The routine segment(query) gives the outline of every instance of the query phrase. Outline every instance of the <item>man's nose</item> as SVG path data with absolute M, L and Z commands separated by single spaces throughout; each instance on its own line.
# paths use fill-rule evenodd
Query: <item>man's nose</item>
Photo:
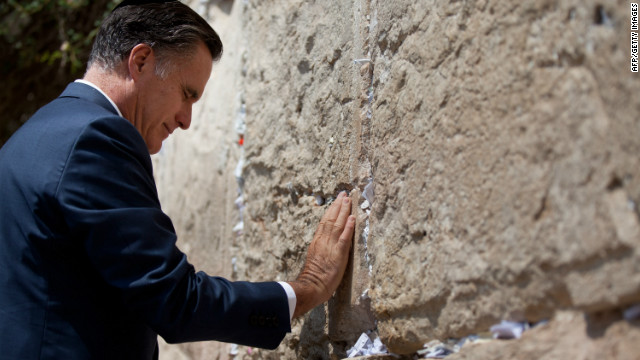
M 176 119 L 181 129 L 185 130 L 189 128 L 191 123 L 192 108 L 191 104 L 187 104 L 180 112 L 176 117 Z

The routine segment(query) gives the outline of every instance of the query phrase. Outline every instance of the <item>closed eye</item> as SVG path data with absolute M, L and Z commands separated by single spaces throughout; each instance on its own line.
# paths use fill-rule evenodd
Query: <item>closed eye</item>
M 183 93 L 185 100 L 191 100 L 194 102 L 195 102 L 199 99 L 199 95 L 197 91 L 189 87 L 184 87 L 183 89 Z

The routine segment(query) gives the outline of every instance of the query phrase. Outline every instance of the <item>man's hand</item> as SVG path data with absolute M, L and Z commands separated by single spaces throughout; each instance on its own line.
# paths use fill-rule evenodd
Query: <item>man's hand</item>
M 294 317 L 300 316 L 320 304 L 328 300 L 337 288 L 341 281 L 347 265 L 355 224 L 355 216 L 349 216 L 352 202 L 345 192 L 341 192 L 333 203 L 325 213 L 315 233 L 314 238 L 309 247 L 305 264 L 303 270 L 295 281 L 289 283 L 294 290 L 297 300 Z

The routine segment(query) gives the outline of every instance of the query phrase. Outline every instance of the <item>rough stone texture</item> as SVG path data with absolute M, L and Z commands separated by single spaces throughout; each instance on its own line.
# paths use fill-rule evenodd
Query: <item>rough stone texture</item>
M 640 199 L 639 135 L 640 126 L 638 94 L 640 82 L 629 73 L 627 32 L 629 10 L 626 1 L 601 7 L 596 1 L 466 1 L 444 4 L 435 2 L 422 6 L 386 2 L 379 7 L 377 37 L 380 54 L 374 75 L 376 94 L 373 112 L 374 174 L 376 190 L 370 246 L 374 261 L 373 301 L 381 337 L 393 351 L 404 353 L 418 349 L 426 338 L 457 337 L 484 329 L 503 318 L 537 320 L 551 317 L 554 309 L 576 307 L 591 312 L 640 298 L 640 236 L 636 204 Z
M 531 360 L 543 359 L 550 360 L 564 360 L 568 359 L 583 360 L 606 360 L 610 359 L 629 360 L 636 360 L 640 355 L 640 323 L 636 322 L 632 323 L 620 320 L 620 313 L 609 312 L 586 317 L 579 313 L 571 312 L 559 312 L 551 323 L 524 333 L 521 339 L 507 341 L 497 340 L 487 343 L 475 344 L 464 346 L 459 353 L 449 356 L 446 360 L 497 359 L 508 359 Z
M 342 286 L 327 306 L 317 308 L 293 324 L 293 331 L 275 352 L 241 349 L 242 359 L 340 359 L 363 331 L 375 329 L 392 352 L 411 355 L 429 340 L 463 336 L 483 331 L 503 319 L 538 321 L 566 309 L 592 314 L 640 301 L 640 80 L 629 69 L 629 5 L 628 1 L 533 0 L 408 1 L 348 0 L 338 2 L 221 0 L 192 4 L 203 8 L 226 45 L 224 59 L 217 65 L 201 105 L 194 109 L 193 128 L 168 140 L 162 153 L 154 159 L 163 207 L 173 217 L 182 247 L 198 267 L 210 273 L 245 280 L 293 280 L 303 264 L 306 248 L 326 206 L 315 203 L 318 196 L 326 203 L 341 190 L 351 191 L 358 223 L 351 262 Z M 637 347 L 637 327 L 618 322 L 602 331 L 622 349 Z M 229 345 L 206 343 L 181 347 L 191 359 L 228 357 Z M 578 328 L 561 343 L 586 342 L 586 348 L 610 344 L 584 330 L 586 325 L 569 321 Z M 566 322 L 556 321 L 530 335 L 532 349 L 563 331 Z M 234 170 L 242 158 L 243 235 L 232 232 L 241 215 L 234 203 L 238 193 Z M 237 144 L 234 124 L 243 103 L 247 113 L 244 151 Z M 583 349 L 565 350 L 550 344 L 550 358 L 581 358 Z M 494 350 L 480 351 L 457 358 L 496 359 Z M 517 345 L 506 344 L 499 349 L 512 358 Z M 616 335 L 630 330 L 630 337 Z

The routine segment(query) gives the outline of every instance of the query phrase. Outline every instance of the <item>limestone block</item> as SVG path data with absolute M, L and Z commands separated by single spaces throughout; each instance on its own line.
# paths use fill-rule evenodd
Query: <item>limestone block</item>
M 376 182 L 376 201 L 372 210 L 370 251 L 374 262 L 372 300 L 381 337 L 393 352 L 409 353 L 419 348 L 426 339 L 456 337 L 479 331 L 504 318 L 537 320 L 550 317 L 556 308 L 577 307 L 591 312 L 640 299 L 638 213 L 634 204 L 638 202 L 640 177 L 638 160 L 640 120 L 637 96 L 640 84 L 628 71 L 629 44 L 625 36 L 629 12 L 626 3 L 602 5 L 594 1 L 505 1 L 435 2 L 394 1 L 376 3 L 377 19 L 372 130 L 373 176 Z
M 248 42 L 246 93 L 247 119 L 245 181 L 246 225 L 239 265 L 240 275 L 255 280 L 276 274 L 281 280 L 294 279 L 302 266 L 306 250 L 318 223 L 328 204 L 343 190 L 350 191 L 353 201 L 353 212 L 357 217 L 357 230 L 350 264 L 343 283 L 329 303 L 324 316 L 320 317 L 317 309 L 294 328 L 294 339 L 279 348 L 279 357 L 305 358 L 314 346 L 322 358 L 344 355 L 345 347 L 354 343 L 362 332 L 375 329 L 375 319 L 370 308 L 369 292 L 371 275 L 363 230 L 369 228 L 367 210 L 360 207 L 365 199 L 360 195 L 371 180 L 371 166 L 369 160 L 370 92 L 373 69 L 368 60 L 368 2 L 355 1 L 310 3 L 303 1 L 291 1 L 276 7 L 265 2 L 252 2 L 247 6 Z M 320 332 L 315 341 L 308 334 L 311 327 L 318 327 Z

